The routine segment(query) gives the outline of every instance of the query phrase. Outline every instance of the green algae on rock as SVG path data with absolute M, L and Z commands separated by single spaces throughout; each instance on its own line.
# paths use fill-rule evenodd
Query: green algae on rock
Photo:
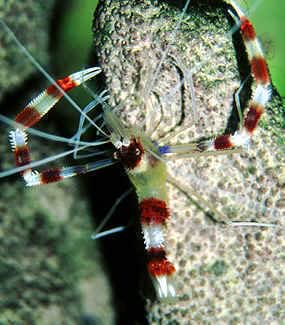
M 0 235 L 1 248 L 0 275 L 1 279 L 0 290 L 0 324 L 41 324 L 48 325 L 61 323 L 68 324 L 79 324 L 86 317 L 112 325 L 112 315 L 110 296 L 110 288 L 101 266 L 101 259 L 98 249 L 90 239 L 93 228 L 91 224 L 92 217 L 89 205 L 77 180 L 73 179 L 57 184 L 33 188 L 26 188 L 19 177 L 1 180 L 0 208 L 1 212 L 0 222 L 1 226 Z M 42 146 L 34 137 L 32 143 L 36 157 L 53 154 L 57 148 L 51 144 Z M 12 156 L 7 150 L 6 142 L 1 136 L 1 157 L 8 154 Z M 1 168 L 6 169 L 10 164 L 1 158 Z
M 26 325 L 41 324 L 45 325 L 62 324 L 81 324 L 85 321 L 113 324 L 113 316 L 110 287 L 105 273 L 102 269 L 100 256 L 97 245 L 89 239 L 94 229 L 92 223 L 93 217 L 89 203 L 78 179 L 68 180 L 64 183 L 34 188 L 25 188 L 20 176 L 1 179 L 0 212 L 0 324 Z M 0 2 L 0 18 L 4 20 L 36 59 L 44 65 L 48 63 L 50 56 L 48 51 L 49 27 L 54 0 L 44 1 L 17 1 L 9 0 Z M 9 101 L 20 96 L 29 97 L 21 88 L 25 81 L 36 72 L 36 68 L 29 62 L 4 29 L 0 25 L 0 55 L 1 59 L 0 70 L 0 98 L 1 114 L 7 113 L 11 118 L 17 107 Z M 14 167 L 13 154 L 9 147 L 8 128 L 1 128 L 0 147 L 0 163 L 1 171 Z M 32 156 L 35 160 L 53 155 L 61 148 L 57 143 L 45 142 L 31 136 Z M 48 123 L 50 133 L 58 134 L 58 130 L 53 126 L 50 119 Z M 39 93 L 39 84 L 35 84 L 27 92 Z M 5 100 L 5 106 L 2 99 L 6 92 L 10 94 Z M 23 97 L 21 105 L 25 105 Z
M 37 59 L 43 64 L 48 63 L 49 57 L 47 50 L 49 39 L 49 21 L 51 14 L 54 0 L 41 2 L 32 0 L 26 1 L 1 1 L 0 6 L 0 17 L 12 30 L 20 38 L 23 43 L 32 54 L 36 54 Z M 1 44 L 0 51 L 1 64 L 0 75 L 0 100 L 4 93 L 8 91 L 12 92 L 14 88 L 34 73 L 36 70 L 23 56 L 22 52 L 15 44 L 11 38 L 0 24 L 0 40 Z

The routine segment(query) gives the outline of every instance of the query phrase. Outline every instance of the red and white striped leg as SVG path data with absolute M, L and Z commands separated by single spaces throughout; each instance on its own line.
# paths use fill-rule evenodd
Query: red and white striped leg
M 266 104 L 268 103 L 271 97 L 271 91 L 270 78 L 266 61 L 264 57 L 262 49 L 256 35 L 254 28 L 252 24 L 239 7 L 233 1 L 228 1 L 234 9 L 240 20 L 240 30 L 248 55 L 251 67 L 251 71 L 256 87 L 253 92 L 252 98 L 246 111 L 246 113 L 242 128 L 233 135 L 228 134 L 219 136 L 213 140 L 208 142 L 202 142 L 198 147 L 201 151 L 208 150 L 224 150 L 231 149 L 235 147 L 243 147 L 247 146 L 254 132 L 265 109 Z
M 163 154 L 179 154 L 181 155 L 190 153 L 188 155 L 203 153 L 208 151 L 213 152 L 223 152 L 227 153 L 231 150 L 238 148 L 246 148 L 249 144 L 252 136 L 264 111 L 265 104 L 268 102 L 271 96 L 271 90 L 268 86 L 266 89 L 263 85 L 258 85 L 255 91 L 253 98 L 250 103 L 241 129 L 236 131 L 233 135 L 231 134 L 226 134 L 218 136 L 216 138 L 209 140 L 205 140 L 195 143 L 179 145 L 175 146 L 176 145 L 162 146 L 160 148 L 160 152 Z
M 31 161 L 29 149 L 27 143 L 27 136 L 24 130 L 17 129 L 10 132 L 10 141 L 12 149 L 15 155 L 15 159 L 17 167 L 21 167 L 27 165 L 27 169 L 24 169 L 21 173 L 27 186 L 41 185 L 59 181 L 64 179 L 83 174 L 99 169 L 109 166 L 115 163 L 113 158 L 101 160 L 84 165 L 73 166 L 69 167 L 58 167 L 50 168 L 46 169 L 41 172 L 33 171 L 31 167 L 29 167 Z
M 55 84 L 50 86 L 39 94 L 38 96 L 31 100 L 27 106 L 16 116 L 15 121 L 23 126 L 23 128 L 28 128 L 34 125 L 63 97 L 63 93 L 68 91 L 78 86 L 82 83 L 86 81 L 100 73 L 101 69 L 97 67 L 93 67 L 88 69 L 82 70 L 62 79 L 58 79 Z
M 245 116 L 242 127 L 233 134 L 226 134 L 218 136 L 211 140 L 202 141 L 194 144 L 184 145 L 184 149 L 180 146 L 164 146 L 160 147 L 161 154 L 176 153 L 178 150 L 180 154 L 203 152 L 208 151 L 228 151 L 229 149 L 242 148 L 247 147 L 253 134 L 257 127 L 260 119 L 271 96 L 271 89 L 270 78 L 265 58 L 259 42 L 252 24 L 245 16 L 241 9 L 231 0 L 226 0 L 232 7 L 238 17 L 240 24 L 240 30 L 245 46 L 251 66 L 251 73 L 253 77 L 255 85 L 252 98 L 245 110 Z
M 42 172 L 32 171 L 28 174 L 27 172 L 24 178 L 26 182 L 26 186 L 30 186 L 41 185 L 57 182 L 74 176 L 81 175 L 100 169 L 107 167 L 116 163 L 111 159 L 105 159 L 107 160 L 102 160 L 90 163 L 84 165 L 80 165 L 65 167 L 56 167 L 43 170 Z
M 12 151 L 14 152 L 15 159 L 15 163 L 17 167 L 20 167 L 31 164 L 31 160 L 29 148 L 27 142 L 27 135 L 25 131 L 18 129 L 14 130 L 16 131 L 10 131 L 9 135 L 9 139 Z M 23 177 L 25 180 L 25 177 L 32 173 L 32 169 L 30 167 L 26 167 L 28 168 L 24 170 L 20 173 Z
M 249 19 L 245 15 L 235 2 L 230 0 L 228 1 L 235 11 L 240 21 L 240 30 L 246 49 L 251 67 L 251 71 L 256 87 L 253 93 L 253 97 L 249 104 L 241 131 L 237 134 L 235 138 L 229 139 L 225 146 L 237 145 L 241 145 L 248 142 L 248 140 L 253 134 L 264 111 L 266 105 L 269 101 L 271 97 L 271 88 L 269 72 L 265 58 L 260 44 L 253 26 Z
M 24 130 L 38 123 L 42 117 L 63 97 L 63 93 L 70 90 L 91 78 L 101 72 L 100 68 L 95 67 L 83 70 L 82 70 L 62 79 L 58 79 L 54 84 L 50 86 L 45 90 L 41 92 L 38 96 L 31 100 L 29 104 L 15 117 L 15 122 L 21 125 L 20 128 L 10 132 L 10 143 L 15 156 L 15 162 L 17 167 L 22 167 L 31 163 L 30 153 L 27 141 L 27 136 Z M 27 184 L 33 183 L 32 179 L 35 179 L 35 173 L 28 167 L 27 169 L 22 171 L 21 174 L 24 178 Z
M 171 262 L 167 259 L 166 252 L 164 248 L 165 244 L 164 231 L 166 221 L 169 217 L 169 211 L 165 202 L 155 198 L 145 198 L 139 203 L 140 210 L 142 229 L 148 260 L 148 271 L 153 281 L 159 298 L 164 299 L 174 298 L 176 294 L 174 286 L 172 282 L 172 276 L 175 271 L 175 268 Z

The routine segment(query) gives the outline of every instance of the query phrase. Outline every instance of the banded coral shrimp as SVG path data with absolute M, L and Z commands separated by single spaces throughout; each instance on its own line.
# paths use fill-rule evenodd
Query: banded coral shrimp
M 181 208 L 179 213 L 183 212 L 183 208 L 182 210 Z M 229 195 L 228 192 L 229 191 L 226 191 L 227 195 Z M 189 189 L 187 189 L 187 192 L 189 192 Z M 199 214 L 196 210 L 198 216 L 198 214 Z M 193 208 L 194 210 L 196 209 L 194 208 Z M 188 228 L 191 229 L 191 228 L 192 227 Z M 213 157 L 216 158 L 218 157 Z M 219 263 L 222 264 L 224 263 Z M 115 88 L 114 87 L 114 89 L 115 89 Z M 200 176 L 200 178 L 201 178 L 201 177 Z M 199 183 L 200 185 L 200 182 Z M 202 185 L 202 182 L 201 183 Z M 172 188 L 172 190 L 173 190 L 173 189 Z M 234 196 L 233 195 L 233 197 L 234 197 Z M 205 201 L 205 203 L 206 203 L 206 202 Z M 177 215 L 178 215 L 178 214 L 177 213 Z M 205 216 L 204 215 L 204 217 L 205 217 Z M 173 226 L 174 228 L 174 225 Z M 198 226 L 198 228 L 199 228 L 199 227 Z M 228 229 L 227 230 L 228 232 Z M 203 236 L 202 235 L 202 237 L 203 237 Z M 171 253 L 171 252 L 170 251 L 170 253 Z

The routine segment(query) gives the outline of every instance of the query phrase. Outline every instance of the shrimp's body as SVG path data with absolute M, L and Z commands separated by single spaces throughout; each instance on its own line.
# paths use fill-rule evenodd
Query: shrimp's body
M 110 111 L 105 111 L 104 115 L 104 119 L 111 131 L 120 130 L 119 133 L 111 133 L 112 142 L 117 149 L 114 156 L 123 164 L 129 177 L 135 188 L 138 197 L 140 214 L 140 219 L 148 261 L 148 271 L 154 283 L 159 299 L 175 297 L 176 293 L 171 279 L 175 269 L 174 265 L 167 259 L 165 248 L 165 237 L 164 230 L 167 220 L 170 216 L 168 205 L 167 191 L 166 186 L 167 176 L 166 165 L 162 160 L 157 158 L 160 156 L 159 147 L 152 143 L 150 139 L 132 129 L 127 129 L 123 126 L 118 118 Z

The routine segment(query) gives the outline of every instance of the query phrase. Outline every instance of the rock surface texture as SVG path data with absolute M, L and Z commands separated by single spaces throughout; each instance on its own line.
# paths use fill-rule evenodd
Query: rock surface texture
M 171 212 L 171 219 L 168 225 L 168 252 L 177 269 L 176 276 L 178 299 L 170 305 L 146 298 L 147 316 L 150 324 L 281 324 L 285 317 L 284 305 L 285 285 L 284 280 L 285 252 L 284 227 L 285 204 L 284 193 L 285 172 L 284 165 L 284 141 L 282 137 L 282 124 L 284 120 L 284 111 L 280 97 L 275 93 L 248 150 L 241 153 L 206 157 L 191 157 L 168 162 L 168 169 L 176 184 L 169 183 L 169 200 Z M 109 103 L 113 106 L 118 105 L 118 113 L 126 125 L 135 126 L 145 131 L 158 143 L 187 143 L 191 141 L 220 134 L 226 130 L 235 131 L 238 123 L 236 111 L 233 107 L 233 96 L 240 84 L 240 77 L 244 79 L 250 74 L 249 67 L 240 37 L 236 34 L 233 41 L 230 31 L 233 25 L 223 1 L 191 1 L 186 13 L 182 16 L 182 1 L 139 1 L 129 0 L 117 1 L 105 0 L 100 2 L 94 21 L 95 48 L 99 63 L 103 69 L 111 98 Z M 241 227 L 225 226 L 227 221 L 252 221 L 277 224 L 281 228 Z M 242 106 L 250 96 L 250 77 L 241 94 Z
M 67 325 L 92 324 L 113 324 L 113 317 L 110 287 L 100 263 L 101 257 L 95 244 L 89 238 L 94 229 L 91 209 L 84 186 L 78 179 L 71 179 L 59 184 L 26 189 L 20 175 L 1 178 L 0 209 L 0 325 L 46 325 L 63 324 Z M 25 80 L 30 78 L 36 71 L 0 24 L 0 100 L 1 114 L 5 114 L 11 118 L 25 105 L 28 100 L 48 84 L 45 80 L 41 82 L 33 82 L 30 86 L 25 85 Z M 9 1 L 0 1 L 0 16 L 9 26 L 35 58 L 46 66 L 48 62 L 49 26 L 54 1 Z M 33 159 L 46 158 L 65 148 L 56 142 L 46 141 L 30 136 Z M 8 132 L 10 128 L 1 122 L 0 149 L 0 171 L 14 168 L 14 158 L 8 143 Z M 51 133 L 58 134 L 58 130 L 52 125 L 51 120 L 45 121 Z M 61 160 L 57 165 L 67 164 Z
M 42 64 L 46 64 L 48 60 L 48 53 L 47 51 L 49 39 L 48 31 L 49 21 L 54 0 L 40 2 L 31 0 L 29 1 L 7 1 L 3 0 L 0 4 L 0 17 L 12 30 L 16 34 L 31 53 L 35 55 Z M 10 91 L 16 87 L 24 80 L 31 76 L 36 70 L 24 57 L 19 49 L 5 30 L 0 24 L 0 41 L 1 45 L 0 50 L 1 65 L 0 74 L 0 100 L 6 91 Z

